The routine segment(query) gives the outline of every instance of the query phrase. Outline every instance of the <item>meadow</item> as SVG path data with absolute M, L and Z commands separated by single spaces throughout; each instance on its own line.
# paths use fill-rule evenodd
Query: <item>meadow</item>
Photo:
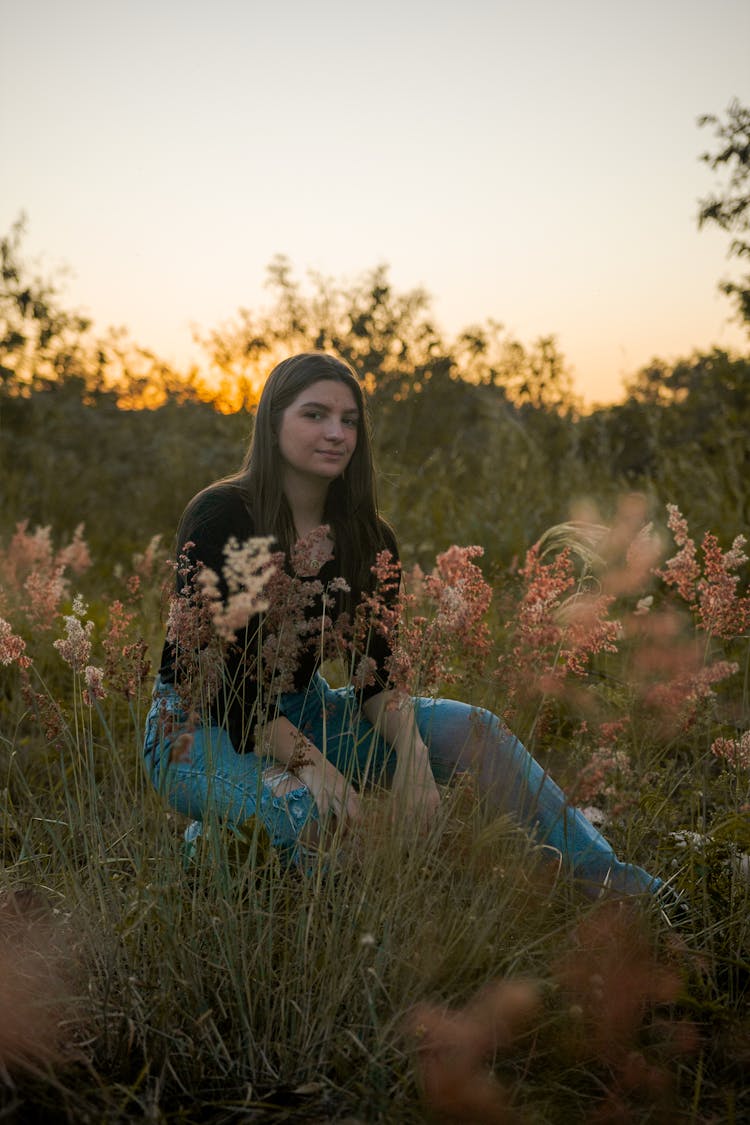
M 653 521 L 643 495 L 623 495 L 608 522 L 570 521 L 551 529 L 519 560 L 487 578 L 480 552 L 450 547 L 428 567 L 411 567 L 400 613 L 400 665 L 412 689 L 458 695 L 496 708 L 605 831 L 620 853 L 671 880 L 688 906 L 688 917 L 669 918 L 647 902 L 588 901 L 547 853 L 509 818 L 487 819 L 467 777 L 444 791 L 441 813 L 428 832 L 402 820 L 388 792 L 367 793 L 362 827 L 322 851 L 308 872 L 283 867 L 255 821 L 233 831 L 214 825 L 188 850 L 182 837 L 187 823 L 166 808 L 141 765 L 143 727 L 166 617 L 167 548 L 155 539 L 101 579 L 82 529 L 64 538 L 22 522 L 2 541 L 0 626 L 3 861 L 0 915 L 2 1105 L 5 1119 L 23 1121 L 212 1121 L 741 1122 L 750 1111 L 748 990 L 750 958 L 750 768 L 747 560 L 741 536 L 723 545 L 709 532 L 697 538 L 675 505 Z
M 569 372 L 552 338 L 524 347 L 492 325 L 468 328 L 451 343 L 440 336 L 423 293 L 397 294 L 382 267 L 348 290 L 321 280 L 308 298 L 279 259 L 270 272 L 276 304 L 265 317 L 245 311 L 206 340 L 213 399 L 192 372 L 180 375 L 118 334 L 92 339 L 87 321 L 62 306 L 57 288 L 23 264 L 20 222 L 0 244 L 0 769 L 3 863 L 0 872 L 0 1116 L 10 1122 L 365 1122 L 592 1123 L 738 1123 L 750 1119 L 750 577 L 743 534 L 750 526 L 750 357 L 714 352 L 653 364 L 633 377 L 622 403 L 583 412 L 572 393 Z M 651 901 L 590 900 L 544 848 L 510 818 L 488 819 L 466 776 L 444 790 L 439 814 L 427 832 L 401 815 L 392 793 L 368 791 L 361 828 L 329 843 L 304 872 L 283 865 L 254 820 L 232 830 L 213 824 L 188 847 L 185 821 L 167 809 L 142 763 L 144 725 L 169 612 L 172 539 L 189 496 L 238 466 L 252 420 L 257 375 L 277 357 L 312 346 L 336 352 L 367 375 L 384 512 L 397 530 L 407 582 L 397 624 L 399 671 L 410 690 L 452 695 L 497 711 L 622 855 L 671 881 L 686 910 L 661 912 Z

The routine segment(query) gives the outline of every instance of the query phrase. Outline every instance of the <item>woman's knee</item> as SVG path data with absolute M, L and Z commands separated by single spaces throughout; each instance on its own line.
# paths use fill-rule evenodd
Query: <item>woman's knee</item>
M 185 710 L 178 694 L 172 685 L 158 683 L 154 693 L 152 704 L 146 719 L 143 748 L 143 753 L 153 772 L 159 762 L 172 763 L 188 761 L 193 746 L 194 734 L 200 723 L 200 717 Z
M 503 725 L 496 715 L 484 708 L 473 706 L 458 701 L 442 700 L 431 701 L 433 706 L 426 709 L 424 713 L 418 712 L 418 722 L 423 739 L 435 753 L 463 759 L 476 753 L 502 736 Z

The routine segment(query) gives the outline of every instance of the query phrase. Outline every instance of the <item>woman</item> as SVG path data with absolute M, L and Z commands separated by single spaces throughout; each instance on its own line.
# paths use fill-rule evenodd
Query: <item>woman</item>
M 640 868 L 618 861 L 611 848 L 495 715 L 453 700 L 405 697 L 388 684 L 388 640 L 375 629 L 370 629 L 365 682 L 334 691 L 319 674 L 319 637 L 301 644 L 307 626 L 296 630 L 296 662 L 280 693 L 267 690 L 268 651 L 258 622 L 273 619 L 274 603 L 265 618 L 254 617 L 222 656 L 221 679 L 213 695 L 190 713 L 179 641 L 168 635 L 146 732 L 145 755 L 153 781 L 177 811 L 201 821 L 211 814 L 235 825 L 258 814 L 276 848 L 299 862 L 301 845 L 316 841 L 319 822 L 332 814 L 343 828 L 360 817 L 360 789 L 367 780 L 386 778 L 399 795 L 402 812 L 430 820 L 441 802 L 437 783 L 472 768 L 486 806 L 497 813 L 513 812 L 546 845 L 558 851 L 566 868 L 594 895 L 606 887 L 621 893 L 657 892 L 662 883 Z M 378 515 L 365 403 L 358 379 L 346 364 L 324 353 L 305 353 L 283 361 L 273 370 L 262 392 L 250 448 L 239 474 L 206 488 L 189 503 L 178 530 L 178 591 L 185 595 L 189 568 L 205 566 L 221 577 L 228 541 L 244 542 L 255 536 L 272 536 L 289 564 L 296 540 L 309 536 L 323 563 L 297 560 L 298 582 L 315 591 L 303 604 L 303 622 L 328 622 L 329 633 L 373 586 L 373 566 L 380 551 L 397 552 L 392 531 Z M 334 590 L 336 576 L 344 577 L 350 591 Z M 223 600 L 229 595 L 226 580 L 217 585 Z

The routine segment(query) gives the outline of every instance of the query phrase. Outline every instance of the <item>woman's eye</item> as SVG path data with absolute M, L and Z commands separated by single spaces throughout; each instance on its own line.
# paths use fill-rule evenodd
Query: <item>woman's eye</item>
M 356 429 L 357 425 L 357 419 L 344 419 L 343 422 L 344 425 L 352 427 Z

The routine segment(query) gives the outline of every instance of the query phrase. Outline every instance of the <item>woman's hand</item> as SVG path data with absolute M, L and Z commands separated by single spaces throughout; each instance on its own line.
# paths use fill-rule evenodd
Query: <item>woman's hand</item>
M 271 755 L 311 792 L 321 818 L 330 812 L 335 815 L 342 827 L 360 818 L 360 799 L 355 790 L 341 773 L 300 730 L 281 714 L 265 725 L 261 732 L 256 733 L 256 744 L 263 752 Z
M 297 771 L 297 775 L 312 794 L 321 818 L 330 812 L 334 814 L 342 827 L 357 821 L 360 816 L 360 798 L 352 786 L 332 763 L 319 756 L 316 761 L 308 763 Z

